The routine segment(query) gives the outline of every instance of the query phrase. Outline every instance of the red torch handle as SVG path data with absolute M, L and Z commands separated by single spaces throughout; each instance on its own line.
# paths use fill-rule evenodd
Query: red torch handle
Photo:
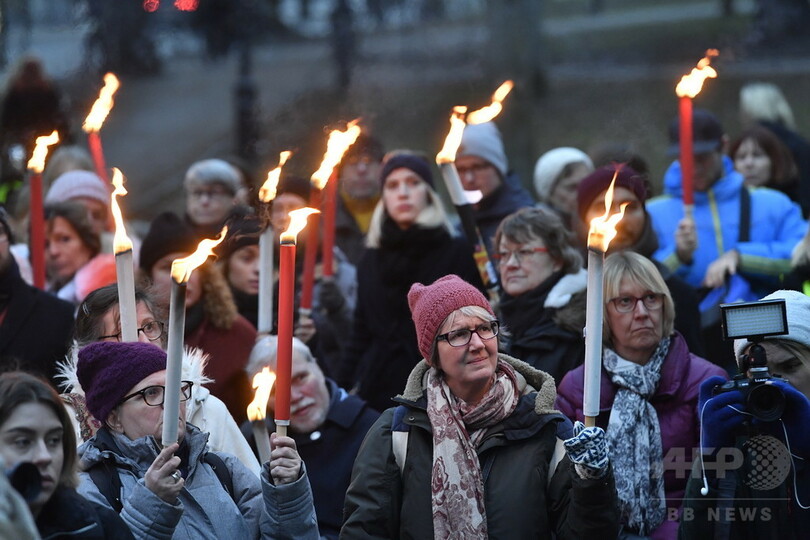
M 307 243 L 305 247 L 304 264 L 300 309 L 305 310 L 311 310 L 312 306 L 314 279 L 314 272 L 317 255 L 318 241 L 318 223 L 320 214 L 315 213 L 308 216 L 307 235 Z M 320 208 L 320 190 L 313 186 L 310 193 L 310 208 Z
M 105 186 L 110 182 L 106 167 L 103 150 L 99 133 L 95 131 L 92 131 L 87 134 L 88 140 L 88 144 L 95 167 L 97 175 L 105 182 Z
M 40 173 L 32 173 L 30 177 L 30 211 L 31 233 L 30 244 L 33 279 L 34 286 L 41 289 L 45 289 L 45 232 L 42 179 Z
M 684 205 L 691 209 L 694 203 L 693 190 L 694 164 L 693 146 L 692 107 L 692 100 L 688 97 L 681 97 L 679 102 L 680 134 L 679 132 L 680 152 L 680 163 L 682 175 L 682 188 Z
M 335 228 L 336 210 L 338 190 L 338 177 L 336 168 L 332 173 L 324 191 L 323 212 L 323 222 L 324 228 L 323 233 L 322 256 L 323 275 L 331 277 L 334 273 L 333 264 L 333 249 L 335 241 Z
M 275 421 L 277 425 L 285 426 L 289 425 L 290 413 L 291 374 L 294 296 L 295 268 L 295 257 L 296 247 L 295 243 L 282 240 L 280 247 L 279 272 L 278 332 L 275 407 Z

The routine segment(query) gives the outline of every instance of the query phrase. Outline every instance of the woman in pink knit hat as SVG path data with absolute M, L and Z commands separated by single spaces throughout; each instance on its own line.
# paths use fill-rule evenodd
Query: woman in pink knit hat
M 498 351 L 499 324 L 485 296 L 476 288 L 455 275 L 448 275 L 427 286 L 416 282 L 407 296 L 422 359 L 412 371 L 402 394 L 395 399 L 398 406 L 388 409 L 369 431 L 356 460 L 346 500 L 341 538 L 556 538 L 560 539 L 615 538 L 619 532 L 615 490 L 603 429 L 572 425 L 554 408 L 555 384 L 551 376 Z

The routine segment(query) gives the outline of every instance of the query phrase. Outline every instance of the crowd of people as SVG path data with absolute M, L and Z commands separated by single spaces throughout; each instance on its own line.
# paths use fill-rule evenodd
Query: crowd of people
M 326 272 L 318 249 L 311 306 L 300 309 L 306 247 L 324 239 L 318 228 L 301 233 L 297 252 L 289 436 L 276 434 L 273 390 L 265 422 L 271 435 L 272 457 L 261 463 L 254 426 L 246 419 L 253 375 L 277 363 L 277 328 L 259 329 L 259 282 L 269 269 L 277 285 L 278 268 L 262 269 L 258 237 L 270 225 L 276 236 L 288 226 L 289 212 L 309 205 L 310 181 L 284 172 L 270 208 L 258 205 L 250 176 L 235 162 L 210 156 L 190 165 L 184 179 L 185 212 L 158 214 L 142 236 L 134 235 L 137 342 L 123 341 L 110 218 L 110 192 L 83 148 L 63 144 L 50 158 L 43 173 L 46 286 L 34 288 L 27 203 L 0 210 L 0 460 L 14 488 L 0 506 L 0 529 L 22 538 L 653 538 L 801 538 L 810 520 L 809 439 L 802 427 L 810 417 L 810 240 L 806 218 L 810 202 L 810 144 L 797 133 L 788 103 L 773 84 L 755 83 L 740 92 L 745 127 L 732 141 L 712 111 L 693 111 L 694 204 L 685 208 L 677 117 L 669 127 L 672 160 L 657 194 L 643 155 L 592 155 L 568 145 L 550 149 L 537 158 L 531 193 L 510 168 L 501 132 L 494 122 L 465 126 L 455 163 L 464 190 L 481 192 L 472 216 L 489 255 L 496 289 L 486 287 L 474 257 L 475 239 L 468 239 L 443 201 L 432 161 L 418 150 L 389 150 L 373 133 L 363 132 L 335 168 L 338 185 L 333 268 Z M 584 415 L 588 226 L 607 206 L 623 213 L 603 267 L 603 323 L 598 415 Z M 186 290 L 183 367 L 178 418 L 164 418 L 171 263 L 194 252 L 201 239 L 218 237 L 226 225 L 228 230 L 212 257 L 191 273 Z M 719 304 L 764 299 L 786 303 L 785 333 L 723 341 Z M 755 388 L 774 387 L 781 409 L 771 418 L 750 410 Z M 165 447 L 160 442 L 164 422 L 177 422 L 178 441 Z M 767 443 L 769 459 L 755 452 Z

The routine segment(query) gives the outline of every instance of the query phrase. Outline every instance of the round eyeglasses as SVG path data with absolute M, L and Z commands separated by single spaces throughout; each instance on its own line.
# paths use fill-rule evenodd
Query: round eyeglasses
M 142 397 L 143 401 L 149 406 L 163 406 L 165 397 L 165 386 L 159 385 L 145 387 L 141 390 L 128 395 L 121 399 L 121 404 L 137 396 Z M 192 381 L 181 381 L 180 392 L 180 402 L 184 402 L 190 399 L 193 383 Z
M 491 321 L 479 325 L 473 329 L 462 328 L 437 336 L 436 341 L 447 341 L 451 346 L 456 347 L 466 346 L 471 340 L 473 334 L 477 335 L 483 340 L 490 340 L 499 334 L 499 321 Z
M 620 296 L 609 300 L 617 311 L 621 313 L 628 313 L 634 311 L 639 301 L 642 302 L 647 310 L 657 310 L 662 307 L 664 295 L 660 293 L 647 293 L 641 297 L 629 296 Z
M 161 338 L 164 332 L 165 324 L 160 321 L 149 321 L 136 330 L 139 336 L 142 332 L 146 336 L 149 341 L 155 341 Z M 121 341 L 121 332 L 119 331 L 118 333 L 104 336 L 99 336 L 98 340 Z

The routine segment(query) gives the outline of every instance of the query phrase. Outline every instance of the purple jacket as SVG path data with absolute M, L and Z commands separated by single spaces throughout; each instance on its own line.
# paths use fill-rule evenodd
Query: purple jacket
M 680 509 L 692 463 L 693 450 L 699 447 L 699 427 L 697 406 L 700 384 L 707 378 L 717 375 L 727 378 L 726 371 L 702 358 L 690 353 L 683 337 L 676 331 L 672 337 L 670 349 L 663 363 L 659 387 L 651 401 L 657 413 L 661 430 L 664 465 L 664 477 L 667 502 L 667 520 L 653 532 L 652 539 L 676 539 L 678 522 L 670 521 L 672 509 Z M 556 407 L 572 420 L 584 420 L 582 407 L 584 384 L 584 365 L 579 366 L 565 375 L 559 386 Z M 596 424 L 607 430 L 610 413 L 617 389 L 611 381 L 606 371 L 602 368 L 600 386 L 600 411 Z M 622 471 L 615 471 L 616 476 Z

